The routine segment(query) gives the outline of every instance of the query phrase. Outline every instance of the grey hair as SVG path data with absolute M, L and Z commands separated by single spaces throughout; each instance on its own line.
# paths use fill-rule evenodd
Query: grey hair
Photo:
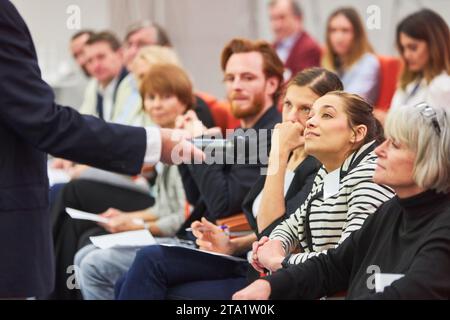
M 293 15 L 298 18 L 302 18 L 303 16 L 303 11 L 299 3 L 295 0 L 289 0 L 290 4 Z M 269 7 L 270 8 L 271 8 L 277 4 L 279 0 L 271 0 L 268 5 Z
M 415 152 L 416 156 L 413 173 L 413 179 L 418 186 L 425 189 L 431 189 L 443 193 L 448 193 L 450 190 L 450 112 L 443 107 L 435 106 L 431 106 L 436 114 L 436 120 L 440 128 L 440 134 L 432 123 L 432 119 L 422 114 L 424 107 L 420 106 L 413 107 L 409 106 L 403 106 L 397 108 L 391 109 L 386 120 L 385 129 L 386 136 L 390 137 L 403 143 L 411 150 Z
M 150 20 L 144 20 L 133 24 L 128 27 L 126 32 L 125 41 L 126 41 L 135 33 L 141 30 L 141 29 L 150 28 L 154 28 L 156 31 L 156 45 L 171 47 L 172 46 L 171 41 L 166 31 L 163 27 L 156 23 Z

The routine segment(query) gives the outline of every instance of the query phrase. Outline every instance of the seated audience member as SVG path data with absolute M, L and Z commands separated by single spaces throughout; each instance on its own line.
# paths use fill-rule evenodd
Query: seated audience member
M 269 238 L 265 237 L 253 245 L 253 266 L 260 272 L 267 270 L 274 272 L 281 268 L 306 261 L 308 258 L 326 253 L 328 249 L 337 247 L 354 231 L 359 229 L 367 217 L 394 195 L 391 189 L 372 181 L 377 158 L 373 150 L 382 139 L 381 124 L 373 117 L 371 105 L 358 96 L 344 92 L 334 91 L 318 99 L 313 105 L 305 131 L 305 151 L 319 160 L 323 165 L 315 178 L 313 188 L 307 199 L 293 214 L 274 229 Z
M 116 100 L 118 88 L 120 84 L 126 76 L 128 72 L 123 66 L 122 61 L 123 60 L 122 53 L 121 44 L 114 34 L 110 32 L 90 33 L 88 31 L 75 37 L 71 45 L 71 49 L 75 58 L 86 74 L 90 75 L 92 78 L 86 86 L 83 103 L 79 109 L 80 113 L 97 116 L 109 122 L 114 122 L 114 114 L 116 109 Z M 51 161 L 52 168 L 66 170 L 70 177 L 75 178 L 87 168 L 83 165 L 75 165 L 71 161 L 67 161 L 63 159 L 57 158 Z M 57 184 L 50 189 L 50 203 L 53 204 L 56 200 L 64 184 Z
M 106 121 L 113 121 L 115 104 L 118 87 L 123 79 L 127 76 L 128 72 L 123 66 L 123 54 L 120 41 L 110 32 L 107 31 L 93 34 L 86 43 L 84 48 L 84 52 L 86 61 L 86 70 L 96 81 L 95 86 L 88 86 L 85 95 L 84 101 L 79 111 L 84 114 L 94 115 Z
M 317 42 L 304 30 L 303 21 L 303 13 L 299 4 L 294 0 L 273 0 L 269 2 L 269 11 L 271 28 L 275 37 L 275 41 L 274 46 L 278 55 L 286 67 L 284 78 L 287 81 L 301 71 L 311 67 L 316 67 L 320 65 L 321 53 L 321 49 Z
M 277 80 L 281 79 L 281 71 L 282 67 L 281 62 L 277 63 L 276 55 L 268 45 L 263 43 L 252 43 L 246 40 L 233 40 L 224 52 L 226 55 L 227 77 L 232 76 L 231 71 L 236 78 L 237 76 L 235 89 L 240 95 L 240 97 L 247 97 L 241 104 L 237 103 L 233 107 L 239 110 L 252 107 L 252 103 L 255 103 L 255 98 L 262 97 L 263 104 L 255 106 L 263 110 L 256 109 L 256 115 L 264 119 L 265 115 L 261 115 L 262 110 L 268 113 L 273 111 L 272 102 L 272 96 L 278 89 L 279 82 L 268 84 L 266 82 L 275 80 L 271 77 L 275 77 Z M 135 252 L 118 252 L 118 250 L 114 250 L 114 255 L 105 253 L 98 251 L 81 262 L 82 293 L 89 292 L 83 296 L 90 299 L 112 299 L 114 292 L 114 284 L 122 274 L 128 270 L 134 258 Z M 266 72 L 270 75 L 274 72 L 277 76 L 268 77 L 264 76 L 263 61 L 273 59 L 278 65 L 278 73 L 270 70 Z M 228 168 L 234 171 L 235 178 L 230 174 L 229 179 L 238 180 L 239 170 L 250 170 L 250 167 L 241 169 L 232 164 L 226 167 L 219 165 L 212 165 L 217 167 L 216 170 Z M 233 48 L 237 47 L 242 44 L 247 46 L 249 52 L 245 51 L 241 53 L 231 53 Z M 249 58 L 255 58 L 256 53 L 256 63 L 245 65 Z M 273 86 L 270 91 L 264 92 L 264 88 L 269 85 Z M 273 123 L 273 119 L 266 119 L 265 123 Z M 246 77 L 250 80 L 250 84 L 240 77 Z M 203 128 L 203 124 L 197 120 L 201 131 Z M 162 239 L 161 242 L 172 242 L 168 239 Z M 234 61 L 227 62 L 233 54 Z M 105 267 L 98 268 L 99 261 Z M 229 92 L 230 100 L 232 92 L 230 87 Z M 251 91 L 252 85 L 257 87 Z M 269 56 L 263 58 L 263 53 Z M 231 183 L 237 186 L 237 181 Z M 221 175 L 216 179 L 223 179 Z M 120 261 L 118 264 L 114 261 Z M 184 227 L 179 230 L 184 230 Z M 128 264 L 124 263 L 126 260 Z
M 168 63 L 172 63 L 181 67 L 181 64 L 178 57 L 173 49 L 169 47 L 165 47 L 156 45 L 141 48 L 135 58 L 129 67 L 138 83 L 148 72 L 152 65 L 161 61 L 165 61 Z M 197 95 L 195 95 L 196 103 L 195 113 L 197 116 L 207 128 L 211 128 L 215 126 L 215 124 L 210 110 L 206 102 Z
M 274 229 L 269 240 L 265 237 L 253 244 L 252 264 L 258 272 L 270 271 L 274 272 L 286 264 L 296 264 L 338 245 L 352 232 L 358 229 L 366 218 L 393 195 L 391 190 L 372 181 L 376 158 L 373 151 L 379 132 L 379 126 L 371 113 L 373 108 L 359 97 L 337 91 L 333 91 L 316 100 L 306 123 L 305 138 L 305 151 L 314 156 L 324 164 L 316 176 L 310 193 L 297 211 Z M 118 298 L 123 299 L 146 298 L 160 299 L 165 297 L 169 288 L 187 279 L 188 275 L 193 277 L 192 281 L 204 280 L 206 271 L 198 273 L 195 278 L 185 267 L 178 275 L 174 269 L 166 268 L 168 262 L 176 261 L 175 257 L 183 254 L 184 248 L 168 248 L 153 246 L 138 252 L 132 266 L 125 277 L 122 284 L 118 282 Z M 217 242 L 211 242 L 211 234 L 220 234 L 218 226 L 214 230 L 205 219 L 202 224 L 192 224 L 198 238 L 197 242 L 205 248 L 215 245 L 220 246 L 224 244 L 226 237 L 216 236 Z M 271 196 L 265 189 L 257 220 L 269 211 L 264 206 Z M 184 252 L 184 261 L 191 261 L 193 269 L 206 270 L 209 266 L 202 266 L 203 258 L 196 263 L 186 257 L 190 252 Z M 194 283 L 192 290 L 185 292 L 195 292 L 201 285 Z M 291 253 L 298 248 L 302 253 L 297 254 Z M 224 270 L 217 278 L 222 280 Z M 209 227 L 206 232 L 196 231 Z M 241 277 L 240 286 L 245 282 Z M 291 143 L 296 140 L 292 138 Z
M 244 200 L 243 209 L 249 223 L 255 231 L 258 238 L 270 234 L 274 227 L 296 210 L 304 201 L 311 190 L 313 181 L 320 165 L 316 159 L 305 153 L 303 131 L 313 103 L 318 98 L 329 92 L 343 89 L 342 83 L 335 74 L 322 68 L 311 68 L 299 73 L 286 85 L 283 103 L 283 117 L 284 123 L 276 126 L 276 130 L 272 138 L 273 144 L 270 155 L 267 176 L 261 176 Z M 299 127 L 300 123 L 303 135 L 299 138 L 294 128 Z
M 184 220 L 184 211 L 185 199 L 180 197 L 182 188 L 178 185 L 181 181 L 176 167 L 157 166 L 158 176 L 156 184 L 155 196 L 158 200 L 151 209 L 146 209 L 153 205 L 153 198 L 150 193 L 124 186 L 120 186 L 110 183 L 85 179 L 74 180 L 65 186 L 52 210 L 55 248 L 56 272 L 57 276 L 56 283 L 55 298 L 76 298 L 77 290 L 68 291 L 65 286 L 68 276 L 66 272 L 68 266 L 72 265 L 76 251 L 89 243 L 89 236 L 134 229 L 143 228 L 142 224 L 134 223 L 136 218 L 144 219 L 149 230 L 156 236 L 172 236 Z M 142 95 L 147 98 L 145 108 L 147 113 L 159 126 L 168 128 L 174 125 L 175 118 L 194 106 L 192 86 L 188 77 L 180 68 L 173 65 L 154 64 L 148 73 L 148 77 L 142 82 Z M 112 218 L 109 224 L 101 227 L 94 223 L 72 219 L 65 212 L 66 206 L 89 212 L 98 213 L 104 212 L 109 208 L 117 208 L 106 214 Z M 128 212 L 125 216 L 121 211 Z
M 281 116 L 277 109 L 276 104 L 282 82 L 283 66 L 275 51 L 266 41 L 252 41 L 245 39 L 233 39 L 227 44 L 222 53 L 221 65 L 224 73 L 224 81 L 233 116 L 240 119 L 241 125 L 228 139 L 237 139 L 240 135 L 246 143 L 246 151 L 254 149 L 248 146 L 255 146 L 258 150 L 257 155 L 250 152 L 240 154 L 234 150 L 227 152 L 222 163 L 211 163 L 184 165 L 179 166 L 188 201 L 194 208 L 190 216 L 177 234 L 180 238 L 192 238 L 191 234 L 185 232 L 185 228 L 190 227 L 191 223 L 204 217 L 213 222 L 220 218 L 228 217 L 242 212 L 242 203 L 246 195 L 266 166 L 264 158 L 270 149 L 270 138 L 271 132 L 275 125 L 281 121 Z M 180 127 L 190 132 L 192 136 L 200 136 L 205 133 L 206 128 L 190 113 L 180 123 Z
M 358 94 L 370 103 L 375 103 L 379 94 L 379 76 L 380 64 L 368 39 L 361 19 L 357 12 L 354 8 L 345 7 L 338 9 L 332 13 L 328 19 L 326 34 L 326 48 L 322 63 L 324 67 L 338 74 L 343 82 L 345 91 L 351 93 Z
M 268 177 L 265 185 L 266 176 L 261 176 L 252 188 L 244 201 L 243 209 L 248 219 L 254 222 L 256 216 L 259 218 L 266 214 L 270 214 L 270 217 L 264 217 L 265 221 L 274 220 L 288 212 L 292 212 L 307 196 L 312 186 L 312 182 L 319 167 L 317 160 L 304 154 L 302 132 L 312 103 L 320 96 L 327 92 L 342 88 L 342 84 L 336 75 L 323 69 L 315 68 L 301 72 L 289 82 L 283 101 L 283 124 L 277 124 L 275 133 L 272 137 L 272 146 L 269 162 L 269 169 L 276 178 Z M 147 298 L 181 297 L 191 299 L 230 299 L 232 294 L 247 283 L 245 274 L 250 271 L 248 276 L 249 280 L 255 278 L 251 267 L 246 261 L 240 262 L 235 262 L 213 256 L 179 248 L 173 250 L 167 247 L 151 248 L 147 250 L 167 250 L 171 253 L 173 263 L 183 265 L 185 261 L 190 261 L 189 265 L 182 269 L 183 276 L 179 275 L 177 270 L 167 270 L 165 277 L 176 280 L 167 285 L 163 290 L 145 289 L 148 293 Z M 197 242 L 203 250 L 235 255 L 240 255 L 251 249 L 251 245 L 257 238 L 258 229 L 253 222 L 255 233 L 231 239 L 219 228 L 205 220 L 201 222 L 193 222 L 194 235 L 198 236 Z M 261 193 L 272 194 L 272 207 L 288 209 L 277 214 L 268 213 L 268 209 L 261 210 Z M 201 234 L 210 231 L 208 241 Z M 199 232 L 200 228 L 208 231 Z
M 165 31 L 158 25 L 146 21 L 134 25 L 130 27 L 127 33 L 123 47 L 119 49 L 120 44 L 113 34 L 107 33 L 102 33 L 105 42 L 110 43 L 111 48 L 117 55 L 111 55 L 111 50 L 107 50 L 103 45 L 96 45 L 96 47 L 101 46 L 102 62 L 97 63 L 99 70 L 104 73 L 111 68 L 111 60 L 115 66 L 118 60 L 126 67 L 122 70 L 124 78 L 120 82 L 115 84 L 115 89 L 113 93 L 113 98 L 107 97 L 107 101 L 114 101 L 111 117 L 105 120 L 112 122 L 129 125 L 142 126 L 147 126 L 151 124 L 150 119 L 143 110 L 139 89 L 139 80 L 132 68 L 133 62 L 140 49 L 146 46 L 155 46 L 168 48 L 167 51 L 156 49 L 148 54 L 154 54 L 158 57 L 151 60 L 157 62 L 178 62 L 176 55 L 170 48 L 170 41 Z M 77 62 L 83 69 L 86 74 L 92 74 L 88 71 L 86 66 L 88 58 L 85 48 L 89 42 L 89 38 L 96 34 L 87 31 L 83 31 L 74 35 L 71 45 L 71 50 L 73 55 Z M 83 113 L 98 116 L 97 108 L 101 107 L 100 102 L 104 103 L 104 99 L 100 99 L 98 107 L 97 102 L 99 98 L 97 94 L 98 88 L 98 80 L 94 78 L 87 86 L 85 92 L 84 102 L 80 110 Z M 83 169 L 79 167 L 73 168 L 73 163 L 60 159 L 52 163 L 52 167 L 56 169 L 68 169 L 70 176 L 77 176 Z
M 447 106 L 450 99 L 450 33 L 448 25 L 442 17 L 436 13 L 428 9 L 424 9 L 410 15 L 401 21 L 397 27 L 396 36 L 397 46 L 402 59 L 404 67 L 400 79 L 399 86 L 394 96 L 391 104 L 391 108 L 395 108 L 403 105 L 407 105 L 412 107 L 421 102 L 426 102 L 434 106 Z M 382 120 L 384 119 L 386 112 L 377 111 L 377 116 Z
M 450 299 L 450 116 L 448 108 L 431 106 L 423 103 L 415 106 L 402 106 L 390 110 L 386 122 L 386 130 L 387 140 L 375 150 L 379 158 L 373 179 L 378 183 L 389 185 L 398 195 L 387 202 L 368 218 L 360 230 L 353 232 L 340 246 L 299 265 L 289 267 L 256 282 L 233 296 L 237 299 L 315 299 L 347 289 L 347 299 Z M 380 291 L 376 291 L 377 278 L 386 280 L 386 274 L 395 274 L 399 278 L 390 282 Z
M 137 55 L 142 48 L 150 46 L 155 46 L 167 48 L 170 52 L 162 52 L 163 57 L 174 58 L 178 63 L 178 59 L 171 46 L 170 40 L 165 30 L 158 25 L 148 21 L 145 21 L 132 25 L 127 32 L 124 42 L 123 51 L 123 62 L 130 74 L 122 81 L 117 90 L 116 107 L 116 111 L 114 117 L 115 122 L 140 126 L 147 126 L 151 124 L 148 115 L 143 111 L 139 88 L 139 80 L 136 76 L 136 72 L 133 72 L 133 65 Z
M 73 35 L 70 42 L 70 50 L 73 58 L 81 69 L 82 69 L 86 77 L 91 78 L 86 68 L 86 56 L 84 50 L 86 44 L 90 38 L 94 33 L 93 31 L 85 29 L 86 30 L 81 30 Z

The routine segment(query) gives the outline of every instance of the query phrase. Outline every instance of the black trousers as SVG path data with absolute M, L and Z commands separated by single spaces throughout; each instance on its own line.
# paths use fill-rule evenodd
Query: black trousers
M 51 209 L 52 217 L 53 235 L 55 254 L 55 288 L 52 294 L 47 298 L 62 300 L 80 299 L 81 295 L 74 282 L 74 271 L 73 267 L 75 254 L 81 248 L 90 243 L 89 237 L 99 235 L 109 233 L 94 222 L 72 219 L 65 211 L 66 206 L 76 209 L 99 214 L 104 212 L 111 207 L 126 212 L 141 210 L 151 207 L 154 203 L 154 199 L 150 195 L 140 192 L 114 186 L 94 181 L 80 179 L 71 181 L 63 187 Z

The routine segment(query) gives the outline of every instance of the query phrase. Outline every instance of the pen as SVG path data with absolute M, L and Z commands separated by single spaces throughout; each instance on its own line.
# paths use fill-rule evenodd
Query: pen
M 229 235 L 229 227 L 226 225 L 221 225 L 217 227 L 221 228 L 220 229 L 228 235 Z M 191 229 L 193 228 L 186 228 L 185 231 L 190 232 L 194 231 Z M 207 230 L 204 228 L 201 228 L 197 229 L 201 232 L 203 232 Z

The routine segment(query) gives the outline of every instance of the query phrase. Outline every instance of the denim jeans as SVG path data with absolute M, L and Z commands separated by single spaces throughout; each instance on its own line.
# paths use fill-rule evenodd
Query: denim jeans
M 136 253 L 142 247 L 128 247 L 104 249 L 100 249 L 92 245 L 88 245 L 79 250 L 75 256 L 74 265 L 75 263 L 75 275 L 83 296 L 84 300 L 110 300 L 114 299 L 114 287 L 116 282 L 129 268 L 132 264 L 135 257 Z M 184 245 L 180 241 L 175 238 L 156 237 L 155 239 L 158 243 Z
M 116 299 L 123 299 L 197 299 L 213 299 L 223 300 L 230 299 L 233 293 L 243 288 L 247 284 L 246 275 L 249 265 L 247 261 L 234 261 L 222 257 L 184 248 L 161 246 L 157 245 L 144 248 L 138 251 L 131 267 L 125 275 L 116 285 Z
M 77 252 L 75 259 L 76 279 L 80 287 L 84 300 L 110 300 L 114 299 L 114 287 L 115 283 L 128 269 L 131 265 L 135 257 L 136 253 L 140 248 L 133 248 L 131 247 L 121 248 L 99 249 L 93 245 L 88 245 Z

